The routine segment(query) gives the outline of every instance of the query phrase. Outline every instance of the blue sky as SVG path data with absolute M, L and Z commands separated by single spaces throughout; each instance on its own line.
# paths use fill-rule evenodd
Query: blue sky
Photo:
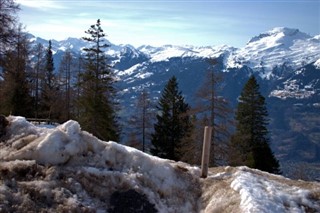
M 131 44 L 137 47 L 144 44 L 156 46 L 167 44 L 204 46 L 225 44 L 236 47 L 243 47 L 251 37 L 258 35 L 275 27 L 283 27 L 296 28 L 313 36 L 320 34 L 320 0 L 244 0 L 240 1 L 234 0 L 138 0 L 99 1 L 95 0 L 90 1 L 84 0 L 15 0 L 20 4 L 22 9 L 19 13 L 20 20 L 26 27 L 27 31 L 37 36 L 47 39 L 63 40 L 68 37 L 74 37 L 79 38 L 85 36 L 84 32 L 99 18 L 108 39 L 115 44 Z

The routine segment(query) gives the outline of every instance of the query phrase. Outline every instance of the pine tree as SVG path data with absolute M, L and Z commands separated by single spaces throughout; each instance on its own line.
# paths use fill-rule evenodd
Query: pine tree
M 80 94 L 78 103 L 79 111 L 79 116 L 78 120 L 83 128 L 101 139 L 119 141 L 119 129 L 116 118 L 115 90 L 113 86 L 115 79 L 110 67 L 107 63 L 107 59 L 103 51 L 109 46 L 104 39 L 105 35 L 102 30 L 100 20 L 98 19 L 95 25 L 91 25 L 91 27 L 85 32 L 90 36 L 82 38 L 86 41 L 91 44 L 91 47 L 84 49 L 86 56 L 84 64 L 84 71 L 80 76 L 81 79 L 79 84 Z
M 42 116 L 43 118 L 52 119 L 58 119 L 60 113 L 59 98 L 59 87 L 57 81 L 56 75 L 54 72 L 55 68 L 54 67 L 53 55 L 52 48 L 52 44 L 50 39 L 49 41 L 49 45 L 46 52 L 45 59 L 45 63 L 44 72 L 42 76 L 41 74 L 42 78 L 43 76 L 41 90 L 42 88 L 41 95 L 41 106 Z
M 189 105 L 185 102 L 184 98 L 178 88 L 177 78 L 174 75 L 168 82 L 165 87 L 163 91 L 157 107 L 158 111 L 158 115 L 156 117 L 157 120 L 154 126 L 154 131 L 151 142 L 152 143 L 151 154 L 164 158 L 175 160 L 180 160 L 182 155 L 181 150 L 182 145 L 184 141 L 190 135 L 188 135 L 192 127 L 190 117 L 188 113 L 190 109 Z
M 190 115 L 191 121 L 191 126 L 190 131 L 187 136 L 183 139 L 183 141 L 179 150 L 179 153 L 181 157 L 179 160 L 193 165 L 200 165 L 201 163 L 202 149 L 203 126 L 206 126 L 204 125 L 199 124 L 200 122 L 195 115 Z
M 1 97 L 0 107 L 1 113 L 6 114 L 10 114 L 23 116 L 28 117 L 32 114 L 32 108 L 30 92 L 30 87 L 29 82 L 27 76 L 28 75 L 27 70 L 29 51 L 28 41 L 25 33 L 19 27 L 16 37 L 14 41 L 14 49 L 8 50 L 5 54 L 5 59 L 3 65 L 3 76 L 4 80 L 1 84 L 0 92 L 1 90 L 0 99 Z
M 268 118 L 268 114 L 265 102 L 265 98 L 259 93 L 259 86 L 254 76 L 251 76 L 245 85 L 240 95 L 236 115 L 237 124 L 236 131 L 231 140 L 231 146 L 230 165 L 245 165 L 249 167 L 254 168 L 273 173 L 280 173 L 278 162 L 269 146 L 268 130 L 267 126 L 269 122 Z

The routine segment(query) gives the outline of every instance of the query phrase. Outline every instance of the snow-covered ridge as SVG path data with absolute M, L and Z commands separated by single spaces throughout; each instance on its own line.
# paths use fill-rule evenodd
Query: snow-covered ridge
M 269 78 L 272 76 L 272 69 L 276 66 L 285 65 L 296 69 L 306 64 L 314 62 L 319 59 L 320 51 L 320 34 L 313 37 L 296 29 L 281 27 L 277 27 L 252 38 L 244 47 L 238 49 L 226 45 L 201 47 L 187 46 L 166 45 L 159 47 L 154 47 L 146 45 L 136 48 L 130 45 L 115 45 L 106 40 L 110 46 L 106 52 L 116 61 L 110 63 L 114 64 L 120 60 L 123 56 L 135 58 L 143 57 L 144 62 L 155 63 L 163 61 L 168 61 L 172 58 L 182 57 L 205 58 L 210 58 L 224 56 L 224 66 L 226 69 L 231 68 L 240 68 L 244 66 L 248 66 L 254 70 L 259 71 L 262 77 Z M 63 51 L 69 49 L 78 53 L 87 45 L 83 40 L 74 38 L 69 38 L 62 41 L 52 41 L 54 52 Z M 40 38 L 31 37 L 32 42 L 39 42 L 46 46 L 48 42 Z
M 84 212 L 116 212 L 118 208 L 150 209 L 154 212 L 166 213 L 177 212 L 193 212 L 198 213 L 227 212 L 303 212 L 307 209 L 316 212 L 320 211 L 320 183 L 295 181 L 278 176 L 245 167 L 219 167 L 210 169 L 208 178 L 201 180 L 199 168 L 180 162 L 176 162 L 152 156 L 135 149 L 112 142 L 106 142 L 99 140 L 87 132 L 81 131 L 80 125 L 75 121 L 69 121 L 56 127 L 51 128 L 35 126 L 22 117 L 9 116 L 10 124 L 7 128 L 7 133 L 0 145 L 0 210 L 6 212 L 42 211 L 55 212 L 80 210 Z M 120 200 L 127 199 L 120 206 L 114 200 L 115 195 Z
M 271 30 L 254 37 L 251 39 L 250 39 L 248 43 L 251 43 L 256 42 L 263 39 L 272 37 L 275 39 L 280 39 L 287 36 L 288 37 L 294 37 L 294 39 L 308 39 L 312 37 L 307 34 L 302 32 L 301 32 L 297 29 L 288 28 L 284 27 L 276 27 Z
M 146 54 L 149 55 L 151 63 L 152 62 L 170 61 L 169 60 L 170 58 L 185 57 L 210 58 L 213 58 L 218 57 L 222 54 L 229 51 L 231 51 L 235 48 L 230 47 L 226 45 L 220 46 L 209 46 L 203 47 L 187 46 L 183 46 L 165 45 L 167 46 L 157 47 L 141 48 L 140 50 Z
M 244 65 L 248 66 L 258 71 L 264 70 L 264 73 L 261 73 L 262 77 L 267 78 L 271 77 L 273 68 L 280 65 L 285 64 L 295 69 L 299 68 L 306 64 L 314 62 L 317 60 L 320 54 L 320 41 L 319 36 L 312 37 L 306 34 L 301 32 L 297 29 L 283 28 L 279 27 L 254 37 L 248 42 L 246 46 L 237 50 L 227 59 L 227 67 L 240 67 Z

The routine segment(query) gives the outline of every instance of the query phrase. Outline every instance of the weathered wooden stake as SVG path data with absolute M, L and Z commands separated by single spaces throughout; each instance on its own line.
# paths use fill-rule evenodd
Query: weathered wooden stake
M 208 173 L 209 160 L 210 154 L 211 136 L 212 132 L 212 127 L 210 126 L 205 126 L 204 133 L 203 147 L 202 156 L 201 172 L 201 176 L 202 178 L 206 178 Z

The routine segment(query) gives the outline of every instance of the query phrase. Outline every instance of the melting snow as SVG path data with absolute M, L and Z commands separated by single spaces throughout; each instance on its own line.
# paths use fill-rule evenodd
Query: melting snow
M 82 131 L 80 125 L 75 121 L 69 121 L 54 128 L 39 127 L 28 122 L 22 117 L 8 116 L 10 122 L 4 142 L 0 142 L 0 212 L 11 211 L 27 212 L 28 208 L 53 212 L 66 210 L 71 211 L 79 210 L 84 211 L 107 212 L 111 205 L 109 200 L 113 193 L 132 189 L 145 196 L 158 212 L 168 213 L 173 212 L 201 212 L 206 213 L 219 211 L 224 212 L 304 212 L 309 209 L 315 212 L 320 212 L 320 184 L 316 183 L 290 180 L 282 177 L 243 167 L 228 167 L 212 168 L 207 179 L 199 178 L 200 172 L 199 168 L 180 162 L 176 162 L 152 156 L 135 149 L 112 142 L 105 142 L 96 138 L 89 133 Z
M 317 204 L 311 202 L 308 198 L 310 195 L 310 191 L 299 188 L 300 187 L 290 186 L 271 180 L 268 178 L 254 174 L 245 167 L 241 167 L 235 174 L 235 178 L 231 184 L 232 188 L 240 193 L 241 199 L 241 208 L 246 212 L 295 212 L 305 212 L 304 207 L 308 206 L 314 209 L 320 210 L 319 201 Z

